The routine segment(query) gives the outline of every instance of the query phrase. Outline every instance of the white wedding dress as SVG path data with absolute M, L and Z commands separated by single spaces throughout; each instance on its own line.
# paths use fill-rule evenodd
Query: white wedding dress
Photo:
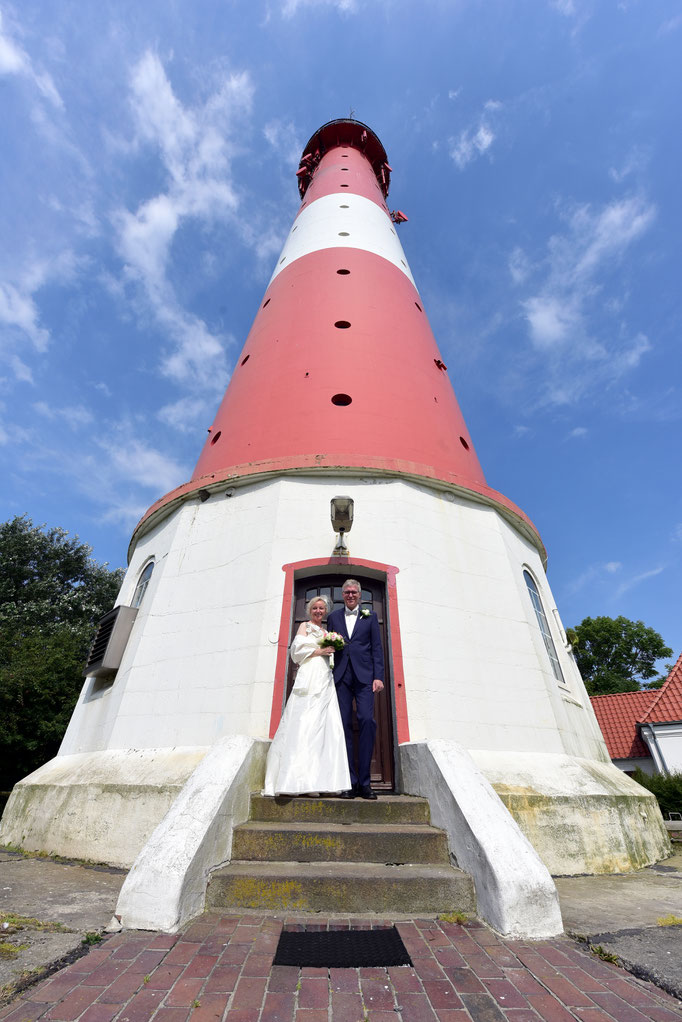
M 344 733 L 329 658 L 325 656 L 313 656 L 325 631 L 311 622 L 306 622 L 306 634 L 294 637 L 290 652 L 292 660 L 300 666 L 276 734 L 272 742 L 267 759 L 264 795 L 299 794 L 310 792 L 335 792 L 345 790 L 351 787 Z

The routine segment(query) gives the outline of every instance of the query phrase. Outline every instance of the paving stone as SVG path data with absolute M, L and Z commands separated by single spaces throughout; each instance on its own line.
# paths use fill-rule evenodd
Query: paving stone
M 295 998 L 293 993 L 277 992 L 268 992 L 266 994 L 259 1022 L 290 1022 L 293 1018 L 295 1007 Z M 231 1012 L 228 1017 L 231 1019 Z
M 296 990 L 299 974 L 298 968 L 294 966 L 274 966 L 270 973 L 268 983 L 268 991 L 285 992 L 292 992 Z
M 503 1014 L 492 996 L 488 993 L 482 994 L 479 993 L 469 994 L 462 993 L 461 998 L 463 1002 L 474 1022 L 506 1022 Z
M 368 1011 L 372 1009 L 393 1009 L 394 1005 L 394 995 L 392 987 L 387 981 L 387 977 L 385 975 L 383 979 L 371 979 L 361 980 L 360 984 L 362 996 L 365 1006 Z
M 302 977 L 300 980 L 300 985 L 298 993 L 298 1007 L 301 1008 L 327 1009 L 329 1001 L 329 986 L 327 977 Z

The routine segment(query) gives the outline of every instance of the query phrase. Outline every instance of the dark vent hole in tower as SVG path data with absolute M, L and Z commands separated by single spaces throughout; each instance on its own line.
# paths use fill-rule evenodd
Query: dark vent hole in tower
M 350 232 L 346 232 L 342 231 L 343 232 L 338 232 L 338 236 L 346 237 L 350 236 L 349 233 Z
M 263 303 L 262 308 L 264 308 L 270 303 L 271 299 L 269 298 Z
M 250 356 L 250 354 L 247 354 L 242 360 L 240 364 L 242 366 L 244 366 L 247 361 L 249 360 Z
M 348 168 L 346 167 L 342 167 L 341 170 L 343 172 L 348 172 Z
M 282 931 L 277 947 L 273 965 L 325 968 L 362 968 L 413 965 L 396 927 L 366 930 L 310 931 Z
M 467 442 L 464 437 L 460 436 L 459 438 L 460 442 L 464 448 L 464 449 L 469 450 L 469 445 Z
M 341 204 L 339 207 L 339 208 L 346 209 L 350 208 L 348 204 Z
M 348 154 L 344 153 L 343 153 L 341 157 L 342 158 L 348 158 Z
M 338 406 L 346 406 L 352 403 L 352 399 L 349 395 L 343 394 L 336 394 L 331 398 L 332 403 Z
M 350 328 L 351 324 L 349 321 L 340 320 L 335 322 L 335 327 L 341 329 L 346 329 Z
M 345 188 L 349 187 L 349 185 L 344 183 L 343 183 L 339 186 Z
M 418 310 L 421 312 L 423 311 L 421 306 L 420 306 L 418 302 L 414 301 L 416 302 L 414 303 Z
M 339 268 L 341 269 L 337 269 L 336 273 L 340 275 L 349 275 L 351 271 L 349 269 L 345 268 Z
M 221 433 L 220 429 L 211 439 L 210 443 L 212 444 L 210 445 L 215 445 L 220 438 L 221 434 Z

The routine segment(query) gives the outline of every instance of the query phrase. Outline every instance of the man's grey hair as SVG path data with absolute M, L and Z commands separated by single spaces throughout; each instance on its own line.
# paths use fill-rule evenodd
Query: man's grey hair
M 321 601 L 325 604 L 327 615 L 331 611 L 332 607 L 330 599 L 324 595 L 319 595 L 310 599 L 306 604 L 306 612 L 309 617 L 312 607 L 316 602 Z
M 347 579 L 342 586 L 342 592 L 348 588 L 353 587 L 357 588 L 361 597 L 362 593 L 362 588 L 360 584 L 357 580 L 353 579 Z

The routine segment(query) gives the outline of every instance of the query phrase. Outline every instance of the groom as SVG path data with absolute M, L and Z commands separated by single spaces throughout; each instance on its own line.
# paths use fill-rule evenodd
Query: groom
M 346 642 L 344 648 L 334 656 L 334 678 L 345 736 L 352 789 L 342 794 L 347 798 L 359 797 L 374 800 L 378 797 L 371 789 L 370 768 L 377 726 L 374 717 L 374 694 L 383 690 L 384 669 L 383 652 L 378 620 L 376 613 L 360 610 L 361 586 L 356 580 L 350 579 L 343 583 L 342 593 L 345 609 L 333 611 L 328 617 L 327 628 L 341 634 Z M 356 771 L 353 752 L 352 700 L 355 699 L 359 732 L 358 739 L 358 762 Z

